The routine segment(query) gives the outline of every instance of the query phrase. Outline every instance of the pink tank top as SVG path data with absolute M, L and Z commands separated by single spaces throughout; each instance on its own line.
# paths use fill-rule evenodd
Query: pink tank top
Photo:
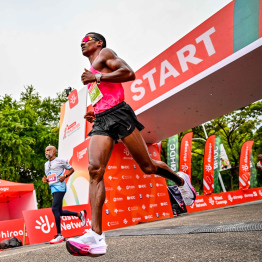
M 123 87 L 121 83 L 114 83 L 101 81 L 98 87 L 103 95 L 102 99 L 97 102 L 94 106 L 94 113 L 97 114 L 109 109 L 124 101 L 124 91 Z M 95 69 L 91 66 L 90 70 L 93 74 L 100 73 L 102 73 Z M 89 83 L 88 86 L 88 90 L 91 85 L 93 83 Z M 101 74 L 105 74 L 107 73 L 103 73 Z

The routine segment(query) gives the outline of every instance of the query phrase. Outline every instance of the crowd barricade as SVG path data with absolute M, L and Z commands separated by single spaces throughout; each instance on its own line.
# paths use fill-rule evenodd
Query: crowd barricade
M 190 207 L 187 207 L 188 213 L 196 212 L 206 210 L 229 206 L 243 203 L 262 199 L 262 187 L 258 187 L 260 188 L 255 188 L 244 190 L 239 190 L 220 193 L 216 193 L 207 195 L 201 195 L 197 196 L 195 203 Z
M 23 213 L 27 233 L 29 238 L 30 244 L 34 244 L 46 242 L 52 240 L 57 233 L 55 223 L 55 219 L 51 208 L 46 208 L 42 209 L 25 211 Z M 79 218 L 74 216 L 61 216 L 61 234 L 66 238 L 83 234 L 84 230 L 90 228 L 91 222 L 91 214 L 89 205 L 77 205 L 75 206 L 67 206 L 62 208 L 74 212 L 79 212 L 84 209 L 88 210 L 87 211 L 87 218 L 86 225 L 82 228 L 81 222 Z
M 14 219 L 10 220 L 0 221 L 0 242 L 6 239 L 10 239 L 11 237 L 15 237 L 19 239 L 24 243 L 22 244 L 26 243 L 29 244 L 29 240 L 27 235 L 25 232 L 25 226 L 24 219 L 22 218 L 20 219 Z

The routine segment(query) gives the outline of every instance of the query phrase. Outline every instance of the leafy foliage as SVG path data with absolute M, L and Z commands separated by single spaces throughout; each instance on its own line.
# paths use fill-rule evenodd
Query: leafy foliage
M 66 96 L 58 93 L 57 97 L 53 99 L 49 97 L 42 99 L 36 91 L 33 86 L 27 86 L 21 96 L 19 101 L 14 100 L 11 96 L 7 95 L 0 97 L 0 149 L 0 178 L 6 180 L 17 182 L 33 182 L 35 185 L 39 207 L 49 207 L 51 204 L 51 196 L 48 184 L 43 184 L 42 179 L 44 172 L 44 164 L 46 160 L 44 155 L 45 147 L 49 144 L 56 146 L 58 145 L 60 109 L 61 105 L 67 100 Z
M 262 153 L 262 128 L 261 124 L 262 114 L 262 101 L 257 101 L 257 102 L 205 123 L 205 128 L 209 137 L 214 134 L 221 137 L 221 142 L 224 146 L 230 161 L 232 168 L 221 172 L 221 175 L 227 191 L 238 189 L 238 183 L 239 165 L 240 153 L 243 143 L 249 140 L 254 140 L 253 150 L 255 163 L 258 163 L 257 155 Z M 192 167 L 191 171 L 192 183 L 198 192 L 201 194 L 203 193 L 203 164 L 205 141 L 206 139 L 203 126 L 201 125 L 179 134 L 179 141 L 181 142 L 183 136 L 189 132 L 193 132 L 192 155 Z M 162 147 L 161 156 L 162 160 L 166 161 L 166 140 L 162 140 Z M 262 174 L 258 174 L 257 178 L 258 182 L 257 187 L 262 186 Z

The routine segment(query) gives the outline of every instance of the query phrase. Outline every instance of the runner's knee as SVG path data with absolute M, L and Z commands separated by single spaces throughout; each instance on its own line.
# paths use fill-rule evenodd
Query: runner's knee
M 105 170 L 106 169 L 102 167 L 99 165 L 93 164 L 89 164 L 88 168 L 89 172 L 90 178 L 93 179 L 101 180 L 104 174 Z

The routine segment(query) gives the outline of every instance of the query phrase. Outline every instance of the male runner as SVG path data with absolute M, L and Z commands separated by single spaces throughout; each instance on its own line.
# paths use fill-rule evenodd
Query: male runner
M 146 145 L 140 132 L 144 127 L 137 119 L 135 114 L 130 106 L 124 102 L 124 90 L 121 83 L 133 80 L 135 79 L 135 74 L 128 64 L 123 60 L 117 56 L 115 52 L 106 47 L 106 41 L 104 37 L 97 33 L 92 32 L 87 34 L 81 42 L 82 54 L 89 59 L 91 66 L 90 70 L 85 69 L 82 75 L 82 80 L 83 84 L 88 85 L 88 91 L 94 110 L 86 113 L 85 119 L 91 123 L 94 122 L 93 128 L 87 136 L 91 136 L 88 154 L 89 152 L 90 195 L 90 199 L 92 214 L 92 222 L 91 229 L 81 237 L 68 239 L 66 243 L 67 249 L 72 255 L 83 255 L 92 256 L 105 254 L 107 246 L 105 241 L 105 237 L 102 231 L 102 209 L 105 198 L 104 173 L 115 143 L 119 138 L 125 144 L 134 159 L 138 164 L 143 172 L 147 174 L 157 174 L 165 178 L 171 179 L 178 185 L 184 199 L 186 205 L 192 205 L 196 197 L 196 191 L 191 185 L 189 177 L 183 172 L 174 173 L 164 162 L 154 160 L 150 158 Z
M 52 211 L 54 215 L 56 224 L 57 232 L 57 236 L 48 243 L 55 244 L 64 241 L 64 237 L 61 234 L 61 216 L 74 216 L 78 217 L 81 221 L 83 226 L 85 226 L 86 220 L 86 210 L 84 210 L 79 213 L 69 211 L 65 210 L 62 210 L 62 204 L 63 198 L 66 192 L 66 185 L 65 178 L 71 175 L 74 171 L 71 165 L 65 160 L 61 158 L 56 157 L 57 149 L 53 146 L 50 145 L 46 147 L 45 152 L 46 158 L 49 160 L 45 164 L 45 172 L 46 176 L 43 177 L 42 180 L 44 183 L 48 182 L 50 187 L 53 198 L 52 205 Z M 64 169 L 69 170 L 65 176 L 64 174 Z

